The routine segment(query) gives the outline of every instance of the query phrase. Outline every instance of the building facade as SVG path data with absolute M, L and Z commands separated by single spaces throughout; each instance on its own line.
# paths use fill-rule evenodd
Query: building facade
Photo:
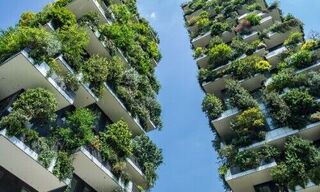
M 206 113 L 215 136 L 213 146 L 219 154 L 220 167 L 219 173 L 227 191 L 240 192 L 267 192 L 290 191 L 313 192 L 320 191 L 319 182 L 320 173 L 319 148 L 320 131 L 319 112 L 319 86 L 320 81 L 319 66 L 319 35 L 315 33 L 311 35 L 310 39 L 304 40 L 303 23 L 291 15 L 283 15 L 277 3 L 268 4 L 263 0 L 194 0 L 182 5 L 186 26 L 190 37 L 195 59 L 199 69 L 198 77 L 201 86 L 206 95 L 202 104 L 202 109 Z
M 162 162 L 162 151 L 146 136 L 147 132 L 161 128 L 161 108 L 156 98 L 160 87 L 154 72 L 161 55 L 158 48 L 159 39 L 146 20 L 138 14 L 135 0 L 59 0 L 48 5 L 39 13 L 27 12 L 22 14 L 18 24 L 2 33 L 0 37 L 0 119 L 0 192 L 9 192 L 59 191 L 82 192 L 141 192 L 152 188 L 157 178 L 156 170 Z

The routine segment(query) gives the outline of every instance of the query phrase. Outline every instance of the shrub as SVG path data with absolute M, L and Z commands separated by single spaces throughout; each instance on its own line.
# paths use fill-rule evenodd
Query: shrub
M 297 46 L 297 44 L 303 41 L 303 33 L 299 32 L 293 32 L 293 34 L 292 32 L 286 40 L 285 39 L 284 45 L 288 47 L 293 47 Z
M 93 129 L 95 121 L 95 117 L 93 113 L 88 109 L 78 109 L 68 115 L 66 120 L 65 127 L 57 127 L 54 131 L 53 135 L 54 137 L 62 147 L 65 150 L 71 153 L 72 152 L 78 148 L 82 146 L 86 146 L 91 144 L 94 140 L 94 136 Z
M 121 120 L 117 122 L 107 126 L 107 130 L 106 132 L 102 132 L 100 133 L 100 137 L 102 144 L 102 145 L 106 145 L 108 146 L 115 151 L 120 158 L 123 158 L 128 157 L 132 154 L 132 150 L 131 139 L 132 135 L 127 124 L 123 121 Z
M 202 111 L 206 113 L 207 117 L 211 120 L 212 120 L 216 118 L 220 116 L 219 115 L 224 111 L 224 109 L 223 105 L 220 99 L 213 95 L 209 94 L 207 94 L 202 103 Z
M 316 176 L 312 174 L 315 170 L 315 167 L 318 167 L 320 164 L 319 156 L 320 154 L 318 150 L 313 146 L 311 142 L 294 136 L 288 138 L 285 144 L 284 157 L 284 161 L 271 170 L 271 174 L 274 180 L 283 188 L 289 187 L 292 190 L 294 190 L 296 186 L 300 185 L 301 187 L 305 188 L 310 179 L 315 181 L 319 180 L 319 175 Z
M 308 40 L 302 45 L 301 50 L 311 51 L 315 49 L 318 45 L 318 42 L 315 40 L 311 39 L 309 40 Z
M 253 13 L 249 14 L 246 18 L 248 20 L 252 26 L 258 25 L 260 22 L 262 18 L 260 17 L 262 16 L 260 16 L 255 13 Z
M 239 59 L 233 62 L 232 63 L 228 68 L 228 71 L 232 72 L 232 75 L 237 79 L 245 79 L 251 77 L 259 72 L 263 71 L 266 69 L 259 68 L 257 68 L 261 66 L 257 64 L 263 60 L 260 56 L 253 55 L 249 56 L 248 56 L 242 59 Z
M 112 4 L 110 7 L 112 12 L 114 15 L 117 21 L 121 23 L 126 23 L 132 18 L 132 14 L 128 8 L 125 4 Z
M 276 122 L 278 124 L 281 126 L 282 126 L 286 125 L 291 115 L 291 111 L 287 104 L 285 102 L 278 94 L 274 92 L 269 92 L 271 93 L 265 93 L 264 97 L 267 104 L 272 117 Z
M 260 162 L 259 155 L 256 150 L 246 150 L 241 152 L 240 152 L 236 155 L 235 159 L 236 165 L 238 165 L 242 171 L 243 171 L 257 167 L 258 167 Z
M 32 21 L 31 26 L 36 27 L 40 26 L 38 25 L 43 25 L 49 22 L 50 21 L 52 21 L 53 25 L 57 28 L 69 27 L 77 25 L 77 20 L 75 15 L 70 11 L 67 8 L 63 7 L 54 6 L 51 4 L 47 5 L 42 11 L 37 14 L 36 15 L 35 19 Z
M 193 57 L 196 58 L 200 57 L 201 56 L 203 52 L 203 48 L 201 47 L 197 47 L 194 52 L 194 53 Z
M 226 88 L 227 94 L 230 98 L 230 102 L 232 106 L 238 107 L 240 109 L 245 109 L 257 106 L 257 103 L 247 90 L 244 89 L 239 83 L 239 82 L 232 80 L 228 80 L 226 83 Z
M 257 62 L 255 66 L 256 71 L 261 72 L 259 73 L 263 73 L 269 71 L 270 71 L 271 67 L 272 67 L 270 63 L 268 61 L 262 60 L 258 62 Z
M 30 119 L 34 118 L 44 120 L 52 120 L 55 116 L 55 112 L 57 109 L 57 102 L 54 95 L 50 92 L 42 88 L 38 88 L 34 89 L 29 89 L 25 92 L 21 94 L 17 100 L 13 103 L 13 110 L 16 111 L 20 110 Z
M 318 107 L 318 105 L 314 97 L 310 95 L 307 91 L 303 91 L 298 89 L 293 89 L 283 95 L 283 99 L 289 107 L 293 114 L 294 115 L 306 115 L 315 112 Z
M 65 29 L 66 28 L 60 29 L 59 28 L 57 35 L 62 44 L 62 49 L 64 56 L 67 60 L 70 65 L 78 72 L 83 64 L 83 55 L 85 55 L 85 51 L 84 50 L 88 44 L 89 42 L 89 37 L 85 29 L 81 27 L 76 26 L 72 26 Z
M 57 160 L 53 170 L 53 174 L 57 176 L 61 182 L 67 179 L 72 177 L 73 172 L 74 168 L 73 169 L 72 162 L 73 160 L 69 154 L 65 152 L 60 151 L 57 156 Z
M 0 43 L 0 62 L 5 60 L 14 54 L 26 48 L 31 51 L 29 53 L 32 58 L 38 63 L 39 63 L 47 59 L 45 58 L 51 57 L 59 53 L 61 49 L 61 45 L 57 38 L 52 34 L 48 32 L 43 28 L 18 27 L 19 28 L 11 29 L 1 34 Z
M 28 118 L 25 114 L 24 116 L 24 112 L 20 110 L 16 110 L 12 112 L 7 116 L 3 117 L 0 121 L 0 129 L 7 129 L 7 134 L 10 136 L 18 136 L 23 134 L 25 130 L 25 125 L 28 121 Z
M 89 13 L 84 15 L 79 19 L 79 23 L 82 27 L 83 26 L 87 25 L 91 27 L 95 30 L 96 30 L 99 25 L 100 21 L 100 19 L 97 12 L 91 12 Z
M 267 90 L 272 91 L 270 90 L 281 91 L 285 88 L 288 87 L 290 87 L 292 83 L 292 81 L 295 77 L 295 72 L 291 69 L 284 69 L 286 70 L 282 70 L 276 74 L 272 76 L 272 80 L 270 84 L 267 86 Z
M 264 139 L 265 128 L 265 124 L 264 117 L 262 113 L 259 108 L 249 108 L 241 113 L 231 124 L 232 129 L 236 132 L 238 137 L 235 142 L 236 144 L 241 146 L 245 146 L 249 145 L 255 141 L 258 141 Z
M 224 43 L 222 43 L 213 47 L 209 50 L 209 54 L 210 60 L 211 60 L 217 65 L 222 65 L 227 63 L 230 58 L 232 53 L 232 49 L 227 45 Z
M 225 31 L 230 30 L 230 28 L 228 24 L 229 23 L 224 22 L 214 21 L 211 27 L 211 34 L 212 36 L 216 36 L 220 35 Z
M 162 153 L 161 149 L 158 149 L 156 145 L 146 136 L 142 135 L 135 138 L 132 143 L 133 149 L 133 154 L 137 160 L 139 164 L 140 166 L 141 164 L 143 171 L 147 174 L 145 174 L 147 178 L 149 187 L 153 186 L 154 182 L 157 177 L 155 170 L 160 166 L 163 161 Z
M 98 96 L 100 96 L 101 95 L 104 88 L 104 84 L 106 81 L 108 77 L 109 72 L 108 67 L 112 64 L 109 64 L 109 62 L 106 58 L 95 55 L 91 57 L 86 61 L 82 67 L 81 71 L 83 72 L 84 82 L 89 82 L 91 87 L 92 87 L 93 92 Z

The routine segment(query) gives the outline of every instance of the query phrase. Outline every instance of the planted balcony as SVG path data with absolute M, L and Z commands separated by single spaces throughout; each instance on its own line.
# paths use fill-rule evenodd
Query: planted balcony
M 58 1 L 56 4 L 56 6 L 64 6 L 72 12 L 77 18 L 78 19 L 82 17 L 84 15 L 90 13 L 95 13 L 97 14 L 99 18 L 101 23 L 111 23 L 110 19 L 112 18 L 110 11 L 107 8 L 103 1 L 91 0 L 67 0 L 65 1 L 61 0 L 63 1 Z
M 6 80 L 1 82 L 1 87 L 2 93 L 1 97 L 3 98 L 21 89 L 26 89 L 31 88 L 42 87 L 47 89 L 54 93 L 57 99 L 58 103 L 58 108 L 61 109 L 74 103 L 75 94 L 73 90 L 67 87 L 62 78 L 52 71 L 48 64 L 43 62 L 38 64 L 35 61 L 26 50 L 24 50 L 5 61 L 2 65 L 0 71 L 1 75 Z
M 265 36 L 264 41 L 267 46 L 267 49 L 271 49 L 281 44 L 289 37 L 291 33 L 296 32 L 301 32 L 302 30 L 301 26 L 301 22 L 295 18 L 290 16 L 288 16 L 283 19 L 283 22 L 278 22 L 274 24 L 268 29 L 269 31 Z
M 222 92 L 225 88 L 226 84 L 226 80 L 232 78 L 239 80 L 242 86 L 251 91 L 261 87 L 263 81 L 267 79 L 263 73 L 264 73 L 270 70 L 271 66 L 268 62 L 263 60 L 261 57 L 253 55 L 254 56 L 249 56 L 242 59 L 237 60 L 231 63 L 225 70 L 219 71 L 202 70 L 199 77 L 203 87 L 206 92 L 214 94 L 221 98 Z
M 57 108 L 57 103 L 53 94 L 46 90 L 38 88 L 40 89 L 31 89 L 13 97 L 14 101 L 9 102 L 5 101 L 5 106 L 6 113 L 2 113 L 3 116 L 0 121 L 1 133 L 1 153 L 5 155 L 1 155 L 1 166 L 3 167 L 27 183 L 33 188 L 39 191 L 50 191 L 68 185 L 68 179 L 56 173 L 59 162 L 59 158 L 55 158 L 55 153 L 49 142 L 35 130 L 42 130 L 44 135 L 48 130 L 48 124 L 54 117 L 54 113 Z M 30 169 L 33 173 L 33 177 L 29 177 Z
M 222 153 L 227 155 L 226 164 L 221 169 L 225 180 L 233 191 L 238 192 L 246 191 L 251 192 L 255 192 L 254 186 L 274 180 L 272 179 L 271 172 L 272 169 L 277 166 L 275 159 L 278 159 L 280 154 L 279 150 L 271 146 L 265 146 L 259 150 L 254 150 L 254 149 L 241 152 L 236 152 L 232 155 L 229 153 L 224 153 L 233 149 L 230 148 L 230 147 L 223 152 Z

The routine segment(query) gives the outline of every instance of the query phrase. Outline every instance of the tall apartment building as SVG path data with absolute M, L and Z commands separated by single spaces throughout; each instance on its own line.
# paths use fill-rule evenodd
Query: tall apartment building
M 158 47 L 159 39 L 146 20 L 139 16 L 135 0 L 59 0 L 48 5 L 39 13 L 25 12 L 17 25 L 3 32 L 0 37 L 0 183 L 0 191 L 5 192 L 63 191 L 80 192 L 114 192 L 118 191 L 133 192 L 145 191 L 153 186 L 157 177 L 156 169 L 162 162 L 162 152 L 145 134 L 161 127 L 161 108 L 156 98 L 160 87 L 154 74 L 155 68 L 161 57 Z
M 304 39 L 303 24 L 292 15 L 283 15 L 276 2 L 269 5 L 263 0 L 194 0 L 182 5 L 186 26 L 190 36 L 196 62 L 199 69 L 199 81 L 203 90 L 206 94 L 202 104 L 203 111 L 207 114 L 212 130 L 215 134 L 213 145 L 218 152 L 221 165 L 219 172 L 226 189 L 235 192 L 267 192 L 290 191 L 313 192 L 320 191 L 319 182 L 320 175 L 319 146 L 320 137 L 319 100 L 320 67 L 319 58 L 319 36 L 315 32 L 308 41 Z

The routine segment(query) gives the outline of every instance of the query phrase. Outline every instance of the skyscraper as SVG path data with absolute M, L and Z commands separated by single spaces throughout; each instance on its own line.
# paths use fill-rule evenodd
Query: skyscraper
M 319 144 L 320 135 L 319 108 L 319 86 L 320 81 L 319 66 L 319 36 L 315 32 L 308 41 L 304 39 L 303 23 L 292 15 L 283 15 L 276 2 L 269 5 L 263 0 L 194 0 L 182 5 L 186 27 L 189 33 L 196 62 L 199 68 L 199 82 L 206 95 L 202 104 L 202 109 L 206 114 L 215 136 L 213 143 L 214 148 L 218 151 L 221 166 L 218 171 L 225 186 L 226 190 L 236 192 L 316 191 L 320 191 L 319 182 L 320 177 Z
M 161 56 L 158 47 L 159 39 L 146 20 L 139 15 L 135 0 L 59 0 L 48 5 L 39 13 L 27 12 L 22 14 L 19 23 L 3 32 L 0 37 L 0 154 L 0 191 L 7 192 L 60 191 L 83 192 L 113 192 L 117 191 L 136 192 L 148 190 L 153 186 L 157 178 L 156 168 L 162 163 L 161 150 L 146 136 L 147 132 L 161 128 L 161 108 L 156 98 L 160 86 L 153 72 Z

